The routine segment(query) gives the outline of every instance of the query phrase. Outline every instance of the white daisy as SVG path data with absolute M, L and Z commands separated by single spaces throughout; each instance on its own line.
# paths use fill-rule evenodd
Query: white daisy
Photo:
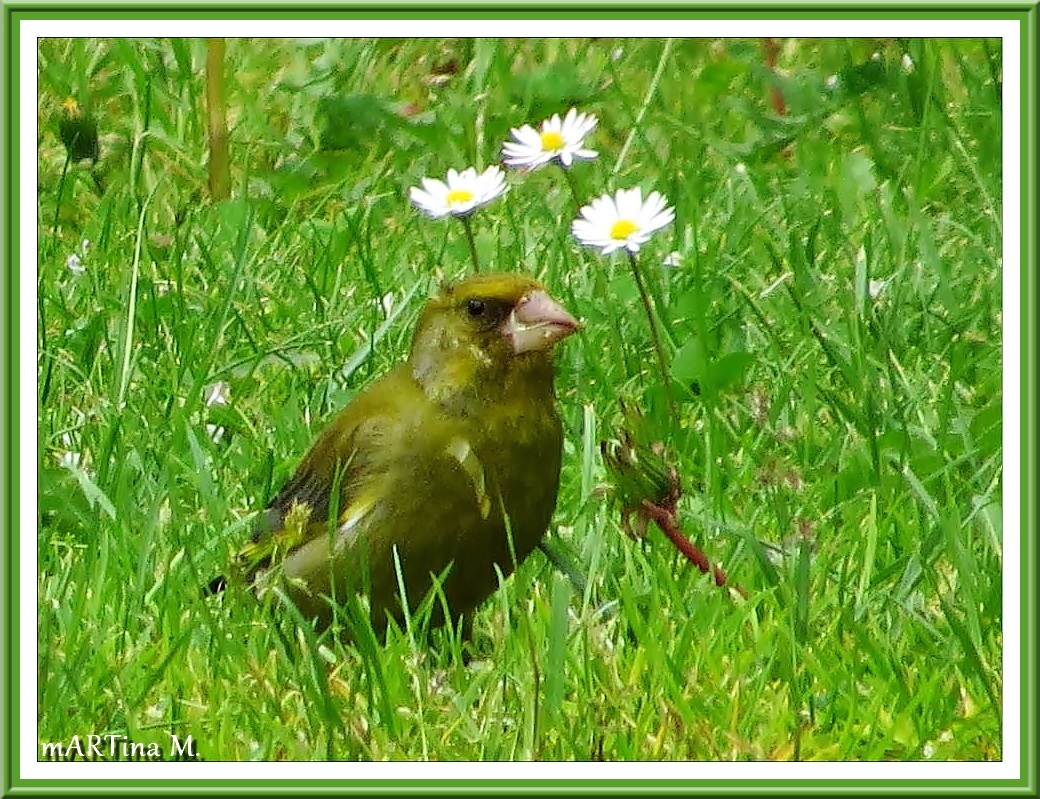
M 618 190 L 614 196 L 603 195 L 581 209 L 581 217 L 572 223 L 572 234 L 584 245 L 601 248 L 603 254 L 607 254 L 624 247 L 634 254 L 649 240 L 652 233 L 672 222 L 674 218 L 674 208 L 666 207 L 667 199 L 655 191 L 650 193 L 644 202 L 639 187 L 628 190 Z
M 891 281 L 891 277 L 887 279 L 870 279 L 868 283 L 868 294 L 871 299 L 875 300 L 879 298 L 885 290 Z
M 492 166 L 479 175 L 474 168 L 465 169 L 460 173 L 453 169 L 448 170 L 446 182 L 427 178 L 422 179 L 423 188 L 411 187 L 409 196 L 412 202 L 431 217 L 438 218 L 449 215 L 466 216 L 503 193 L 505 189 L 504 174 L 498 166 Z
M 580 114 L 572 107 L 562 121 L 558 113 L 542 122 L 540 132 L 529 125 L 511 129 L 511 133 L 515 141 L 505 143 L 502 150 L 505 164 L 513 167 L 536 168 L 556 160 L 565 167 L 569 167 L 574 159 L 593 159 L 597 157 L 597 152 L 583 147 L 585 137 L 594 129 L 598 122 L 597 118 L 590 114 Z
M 66 260 L 66 265 L 69 271 L 76 275 L 80 275 L 84 274 L 86 270 L 80 258 L 77 254 L 73 253 L 68 256 Z
M 207 407 L 218 406 L 228 406 L 230 397 L 230 388 L 229 384 L 223 381 L 218 381 L 204 388 L 204 402 Z M 213 424 L 206 424 L 207 433 L 214 443 L 220 443 L 226 432 L 224 427 Z
M 225 406 L 229 404 L 230 392 L 230 388 L 229 384 L 223 381 L 217 381 L 204 388 L 204 402 L 207 407 L 216 405 Z

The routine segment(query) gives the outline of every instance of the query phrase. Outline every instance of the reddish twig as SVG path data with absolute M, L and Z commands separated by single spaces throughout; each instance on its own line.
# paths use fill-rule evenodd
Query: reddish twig
M 665 445 L 660 441 L 648 444 L 646 431 L 643 427 L 641 414 L 629 410 L 622 402 L 622 409 L 628 419 L 629 429 L 622 429 L 618 442 L 601 441 L 600 447 L 608 473 L 612 476 L 621 506 L 621 527 L 630 538 L 641 540 L 651 519 L 679 551 L 704 574 L 710 574 L 718 587 L 726 587 L 728 580 L 725 571 L 711 563 L 707 556 L 682 533 L 679 521 L 678 507 L 682 494 L 682 485 L 677 469 L 669 464 Z M 730 583 L 731 587 L 744 598 L 748 599 L 748 593 L 741 585 Z
M 773 110 L 777 116 L 786 116 L 786 101 L 782 90 L 780 86 L 776 69 L 779 45 L 775 38 L 764 38 L 762 42 L 764 51 L 764 63 L 766 67 L 773 76 L 773 84 L 770 91 Z M 790 146 L 786 146 L 781 152 L 785 160 L 789 160 L 791 156 Z
M 763 41 L 765 66 L 775 75 L 779 46 L 775 38 L 764 38 Z M 786 103 L 782 90 L 778 84 L 774 83 L 771 93 L 773 109 L 778 116 L 784 116 L 786 113 Z
M 654 504 L 648 500 L 644 500 L 642 509 L 657 525 L 679 551 L 704 574 L 711 574 L 717 586 L 725 587 L 729 581 L 725 572 L 721 567 L 711 563 L 707 556 L 683 534 L 679 528 L 674 511 Z M 748 593 L 740 584 L 730 583 L 731 587 L 745 599 L 749 598 Z

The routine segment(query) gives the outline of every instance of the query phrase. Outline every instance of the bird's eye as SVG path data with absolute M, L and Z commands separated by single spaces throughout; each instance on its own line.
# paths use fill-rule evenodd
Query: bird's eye
M 471 299 L 467 301 L 467 311 L 470 316 L 475 318 L 478 317 L 483 316 L 486 310 L 486 304 L 483 300 L 477 299 Z

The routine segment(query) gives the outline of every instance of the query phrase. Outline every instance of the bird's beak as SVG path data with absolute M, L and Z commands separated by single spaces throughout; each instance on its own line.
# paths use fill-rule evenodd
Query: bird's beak
M 558 341 L 577 331 L 579 325 L 572 315 L 542 290 L 535 290 L 524 296 L 516 305 L 502 328 L 502 332 L 510 341 L 516 354 L 536 350 L 546 350 Z

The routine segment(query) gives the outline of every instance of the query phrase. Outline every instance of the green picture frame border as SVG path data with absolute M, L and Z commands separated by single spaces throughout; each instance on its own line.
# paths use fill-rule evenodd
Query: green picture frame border
M 1036 3 L 813 3 L 565 2 L 537 1 L 428 3 L 408 2 L 322 3 L 208 3 L 192 0 L 172 4 L 0 2 L 3 33 L 2 83 L 4 100 L 3 215 L 5 268 L 2 283 L 3 424 L 0 478 L 5 535 L 2 549 L 3 691 L 3 795 L 74 794 L 197 793 L 218 788 L 231 792 L 268 795 L 394 792 L 469 794 L 480 793 L 569 793 L 580 794 L 768 793 L 783 794 L 878 793 L 1036 795 L 1036 665 L 1036 501 L 1031 488 L 1036 485 L 1036 220 L 1037 8 Z M 256 780 L 24 779 L 19 772 L 19 724 L 21 711 L 18 651 L 19 617 L 19 489 L 28 476 L 18 472 L 20 406 L 18 372 L 20 362 L 19 317 L 19 225 L 21 214 L 34 212 L 20 207 L 19 138 L 19 35 L 22 22 L 33 20 L 121 19 L 386 19 L 390 15 L 421 19 L 728 19 L 736 14 L 770 20 L 871 18 L 1008 20 L 1018 23 L 1021 51 L 1021 277 L 1020 309 L 1021 491 L 1021 664 L 1021 702 L 1020 775 L 1015 780 L 848 780 L 826 779 L 583 780 L 567 779 L 496 780 L 472 779 L 426 780 Z

